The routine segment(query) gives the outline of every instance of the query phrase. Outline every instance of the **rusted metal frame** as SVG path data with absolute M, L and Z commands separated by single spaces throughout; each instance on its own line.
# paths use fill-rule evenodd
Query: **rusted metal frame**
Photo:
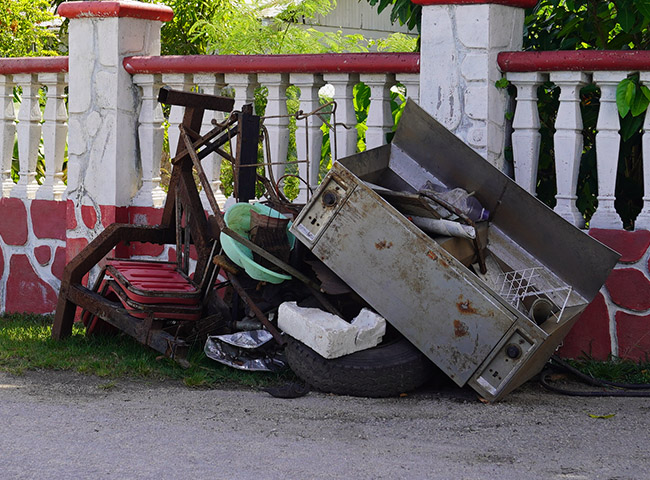
M 187 152 L 193 163 L 194 167 L 197 172 L 199 179 L 208 200 L 209 205 L 213 211 L 216 221 L 221 231 L 225 228 L 225 223 L 224 219 L 209 182 L 196 151 L 192 147 L 191 141 L 186 132 L 185 128 L 181 125 L 181 139 L 185 144 Z
M 291 203 L 284 195 L 280 190 L 275 188 L 275 187 L 270 179 L 266 177 L 261 175 L 257 175 L 257 180 L 263 185 L 268 196 L 273 204 L 278 205 L 287 206 L 291 204 Z
M 265 168 L 268 176 L 260 175 L 257 176 L 257 180 L 261 182 L 272 201 L 279 205 L 287 207 L 292 204 L 284 195 L 279 186 L 275 181 L 272 168 Z M 268 131 L 262 120 L 260 125 L 260 129 L 266 154 L 266 158 L 270 161 L 259 164 L 260 166 L 269 167 L 273 165 L 285 165 L 297 163 L 302 163 L 302 161 L 288 162 L 271 162 L 271 156 L 270 145 L 268 139 Z
M 145 321 L 130 315 L 125 308 L 78 284 L 72 285 L 68 293 L 71 301 L 139 341 L 144 344 L 178 361 L 182 364 L 187 363 L 184 359 L 188 346 L 182 339 L 176 339 L 166 331 L 155 329 L 148 329 Z
M 181 271 L 186 274 L 188 273 L 184 268 L 182 256 L 182 210 L 181 206 L 179 189 L 175 188 L 173 193 L 175 197 L 175 228 L 176 240 L 175 247 L 177 254 L 177 268 Z
M 164 226 L 174 226 L 175 222 L 175 205 L 176 201 L 175 192 L 180 182 L 182 175 L 182 166 L 187 164 L 187 160 L 189 160 L 189 155 L 185 155 L 179 156 L 182 152 L 184 148 L 183 142 L 179 141 L 177 147 L 175 157 L 178 159 L 172 170 L 168 192 L 163 209 L 163 213 L 161 223 Z M 184 114 L 182 125 L 185 129 L 200 131 L 204 113 L 204 109 L 186 108 Z M 191 163 L 190 165 L 190 174 L 191 172 Z
M 258 160 L 259 141 L 260 121 L 260 117 L 253 114 L 252 105 L 248 104 L 243 106 L 239 117 L 237 143 L 237 153 L 233 167 L 234 176 L 237 180 L 237 184 L 238 188 L 235 192 L 235 198 L 240 202 L 247 202 L 255 198 L 255 189 L 257 176 L 255 169 L 245 168 L 243 169 L 239 167 L 245 166 L 256 165 Z
M 338 315 L 336 309 L 323 296 L 320 292 L 320 286 L 292 266 L 284 262 L 271 254 L 248 239 L 240 235 L 226 226 L 224 218 L 220 211 L 214 193 L 205 185 L 209 185 L 208 181 L 196 152 L 190 149 L 190 139 L 181 129 L 181 136 L 188 147 L 189 154 L 193 161 L 200 180 L 205 190 L 208 201 L 215 212 L 215 218 L 222 232 L 241 243 L 286 272 L 298 279 L 311 289 L 314 294 L 327 310 Z
M 190 227 L 190 223 L 193 219 L 191 210 L 183 209 L 185 217 L 185 226 L 183 230 L 183 251 L 182 256 L 184 267 L 186 272 L 189 272 L 190 254 L 190 246 L 192 239 L 191 231 Z
M 286 342 L 279 330 L 272 324 L 251 298 L 239 282 L 235 275 L 231 273 L 226 273 L 229 279 L 231 284 L 237 293 L 251 310 L 255 316 L 272 335 L 275 340 L 281 345 L 284 345 Z
M 211 110 L 225 112 L 231 112 L 234 106 L 234 99 L 227 97 L 175 90 L 164 85 L 160 90 L 158 96 L 158 102 L 169 105 L 174 105 L 205 110 Z
M 215 239 L 212 244 L 211 250 L 209 255 L 206 264 L 205 270 L 203 274 L 203 280 L 205 288 L 201 287 L 202 297 L 202 302 L 206 302 L 215 279 L 217 274 L 216 264 L 211 260 L 215 256 L 217 247 L 220 246 L 219 242 Z
M 196 249 L 197 255 L 197 261 L 194 281 L 198 284 L 203 284 L 202 272 L 204 271 L 206 263 L 210 261 L 208 257 L 214 239 L 210 237 L 211 229 L 208 225 L 208 221 L 197 189 L 192 171 L 192 164 L 188 162 L 180 167 L 181 171 L 180 176 L 181 180 L 178 186 L 181 201 L 186 213 L 191 212 L 187 219 L 192 238 L 192 242 Z
M 84 275 L 101 260 L 121 241 L 139 241 L 151 243 L 171 243 L 174 234 L 169 229 L 158 227 L 141 226 L 124 224 L 111 224 L 92 241 L 75 257 L 71 260 L 65 268 L 59 294 L 55 316 L 52 329 L 52 337 L 57 340 L 71 335 L 77 305 L 68 298 L 72 286 L 80 283 Z
M 216 221 L 221 231 L 222 232 L 246 246 L 284 271 L 293 276 L 305 284 L 319 301 L 329 312 L 341 316 L 336 308 L 324 297 L 320 291 L 320 286 L 292 266 L 284 262 L 249 240 L 235 232 L 226 226 L 224 218 L 220 211 L 214 194 L 209 186 L 209 183 L 197 154 L 191 147 L 191 141 L 187 135 L 183 128 L 181 128 L 181 137 L 187 148 L 189 155 L 193 162 L 201 183 L 206 193 L 207 199 L 215 214 Z
M 65 267 L 64 274 L 72 283 L 78 283 L 87 272 L 101 260 L 117 245 L 121 242 L 128 242 L 135 241 L 147 243 L 161 244 L 172 243 L 173 239 L 173 232 L 167 228 L 155 226 L 148 226 L 125 224 L 112 224 L 107 227 L 94 239 L 76 256 Z
M 475 231 L 475 237 L 473 241 L 477 256 L 480 270 L 480 273 L 484 274 L 487 273 L 487 269 L 485 261 L 485 255 L 482 243 L 476 231 L 476 225 L 466 214 L 456 207 L 440 198 L 435 192 L 431 190 L 424 189 L 417 192 L 421 195 L 432 200 L 459 217 L 464 223 L 473 227 Z
M 100 289 L 105 276 L 106 271 L 108 266 L 104 266 L 100 271 L 99 275 L 96 278 L 91 290 L 94 292 L 99 292 Z M 82 309 L 80 316 L 83 320 L 84 315 L 86 311 Z
M 199 151 L 198 155 L 201 160 L 210 154 L 215 152 L 223 156 L 233 163 L 235 157 L 221 149 L 220 147 L 227 143 L 229 143 L 232 138 L 238 134 L 238 130 L 237 123 L 240 115 L 236 112 L 234 112 L 229 119 L 231 123 L 228 124 L 227 128 L 222 131 L 220 136 L 210 142 L 204 144 L 204 148 Z
M 221 153 L 220 147 L 226 143 L 237 134 L 236 124 L 238 117 L 235 111 L 229 118 L 225 125 L 218 125 L 203 136 L 200 136 L 186 126 L 183 127 L 190 138 L 193 139 L 191 150 L 198 151 L 199 148 L 204 147 L 201 151 L 198 152 L 199 158 L 204 158 L 215 151 Z M 185 157 L 189 152 L 185 146 L 171 161 L 174 166 Z
M 187 197 L 186 201 L 200 205 L 200 214 L 197 205 L 193 209 L 198 213 L 187 220 L 196 224 L 195 229 L 197 241 L 195 246 L 199 260 L 195 270 L 195 281 L 199 282 L 205 300 L 211 282 L 213 265 L 211 259 L 214 250 L 218 241 L 218 232 L 213 232 L 214 228 L 210 227 L 210 223 L 203 214 L 203 208 L 192 175 L 190 186 L 188 186 L 189 179 L 185 173 L 186 181 L 179 184 L 180 194 Z M 218 231 L 225 224 L 219 207 L 204 170 L 185 128 L 182 124 L 180 127 L 181 135 L 179 142 L 179 147 L 184 144 L 199 177 L 200 182 L 206 194 L 210 206 L 214 213 L 212 217 L 216 221 Z M 206 236 L 215 235 L 209 247 Z

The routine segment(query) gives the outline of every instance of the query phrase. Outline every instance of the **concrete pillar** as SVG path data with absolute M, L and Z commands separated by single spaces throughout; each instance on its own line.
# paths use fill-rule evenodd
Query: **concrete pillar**
M 124 57 L 134 55 L 160 55 L 160 29 L 163 22 L 171 20 L 173 13 L 169 7 L 137 2 L 66 2 L 59 5 L 58 14 L 69 19 L 69 131 L 68 196 L 76 205 L 111 206 L 127 206 L 138 190 L 141 179 L 137 138 L 138 105 L 137 94 L 131 75 L 125 71 L 122 64 Z
M 412 0 L 423 6 L 421 36 L 420 105 L 435 118 L 491 163 L 500 168 L 504 166 L 505 117 L 507 97 L 506 90 L 495 87 L 495 82 L 502 77 L 497 65 L 497 54 L 503 51 L 518 51 L 522 48 L 523 34 L 524 8 L 535 6 L 538 0 Z

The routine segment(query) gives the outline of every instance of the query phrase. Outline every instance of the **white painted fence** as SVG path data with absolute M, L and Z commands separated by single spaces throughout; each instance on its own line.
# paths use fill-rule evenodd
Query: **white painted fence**
M 172 153 L 177 143 L 183 112 L 181 107 L 173 107 L 168 118 L 164 119 L 162 107 L 157 101 L 158 90 L 164 85 L 181 90 L 196 90 L 206 93 L 234 96 L 236 110 L 246 103 L 253 103 L 256 89 L 263 87 L 267 89 L 264 123 L 267 130 L 271 158 L 264 161 L 275 163 L 275 179 L 283 175 L 290 139 L 286 91 L 292 84 L 300 89 L 299 109 L 308 114 L 322 103 L 323 94 L 336 102 L 336 142 L 331 142 L 333 158 L 340 158 L 356 152 L 358 139 L 357 122 L 352 93 L 355 85 L 362 81 L 370 88 L 371 94 L 365 136 L 367 149 L 386 143 L 386 135 L 393 127 L 390 102 L 391 89 L 399 85 L 416 101 L 418 97 L 418 73 L 249 73 L 197 72 L 192 73 L 135 73 L 133 77 L 139 100 L 138 134 L 141 171 L 141 187 L 131 203 L 136 206 L 161 206 L 165 196 L 161 183 L 161 162 L 165 131 L 168 132 Z M 2 117 L 0 121 L 0 149 L 2 153 L 3 197 L 61 199 L 65 189 L 63 179 L 63 164 L 68 133 L 66 103 L 67 73 L 20 73 L 0 75 L 0 100 L 2 104 Z M 320 159 L 322 140 L 321 121 L 313 115 L 305 126 L 305 120 L 298 121 L 295 137 L 298 160 Z M 221 159 L 214 154 L 204 160 L 205 169 L 215 191 L 219 192 Z M 308 172 L 306 163 L 300 163 L 299 177 L 309 180 L 310 187 L 316 187 L 318 180 L 318 161 L 312 161 Z M 15 184 L 10 173 L 16 137 L 20 180 Z M 36 179 L 39 153 L 43 158 L 45 173 L 40 185 Z M 212 129 L 211 118 L 206 114 L 203 130 Z M 15 101 L 16 86 L 22 90 L 21 101 Z M 40 101 L 46 102 L 41 109 Z
M 600 90 L 600 105 L 596 127 L 597 133 L 595 142 L 598 184 L 598 208 L 589 223 L 589 228 L 622 229 L 623 223 L 614 206 L 620 144 L 620 123 L 615 94 L 619 83 L 630 75 L 648 66 L 649 52 L 577 51 L 573 52 L 526 52 L 502 54 L 499 59 L 500 67 L 507 72 L 506 77 L 517 89 L 512 139 L 516 181 L 531 193 L 535 194 L 541 139 L 537 89 L 548 80 L 560 90 L 558 111 L 554 127 L 553 148 L 557 181 L 556 212 L 574 225 L 584 228 L 585 220 L 576 207 L 578 176 L 583 148 L 583 123 L 580 106 L 580 90 L 588 84 L 595 84 Z M 650 133 L 650 116 L 646 114 L 643 128 L 644 206 L 634 225 L 636 229 L 650 229 Z M 640 77 L 643 84 L 650 87 L 650 71 L 641 71 Z
M 19 198 L 61 200 L 65 189 L 63 170 L 67 137 L 67 112 L 65 103 L 67 82 L 67 74 L 50 72 L 42 73 L 0 74 L 0 153 L 2 157 L 2 196 Z M 18 173 L 20 177 L 16 185 L 12 179 L 12 163 L 14 152 L 18 153 L 19 168 Z M 40 184 L 36 179 L 39 156 L 41 157 L 45 172 Z M 41 110 L 41 99 L 46 103 Z

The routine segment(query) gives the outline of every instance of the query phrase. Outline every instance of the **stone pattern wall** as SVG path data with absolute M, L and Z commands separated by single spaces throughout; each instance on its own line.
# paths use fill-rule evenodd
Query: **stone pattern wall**
M 0 267 L 0 311 L 14 312 L 51 313 L 55 307 L 63 271 L 66 261 L 66 203 L 61 201 L 35 200 L 24 200 L 12 198 L 1 198 L 0 203 Z
M 1 198 L 0 203 L 0 279 L 0 312 L 25 312 L 43 314 L 54 313 L 64 268 L 68 261 L 76 255 L 106 226 L 116 222 L 145 225 L 155 225 L 161 223 L 162 209 L 150 207 L 75 206 L 72 201 L 26 200 L 11 198 Z M 140 258 L 176 261 L 175 247 L 132 242 L 128 245 L 120 245 L 110 255 L 121 258 Z
M 605 360 L 612 356 L 637 361 L 647 361 L 650 348 L 650 231 L 640 230 L 632 232 L 618 230 L 590 229 L 590 235 L 621 254 L 620 262 L 611 273 L 601 291 L 584 312 L 565 340 L 560 353 L 563 357 L 576 358 L 587 356 L 600 360 Z
M 435 118 L 495 166 L 502 169 L 505 164 L 503 155 L 506 130 L 505 116 L 507 97 L 505 89 L 498 89 L 494 84 L 503 76 L 497 67 L 496 57 L 500 51 L 519 51 L 522 45 L 523 19 L 523 9 L 503 5 L 429 5 L 424 8 L 422 24 L 429 26 L 422 31 L 421 48 L 422 53 L 420 75 L 420 105 Z

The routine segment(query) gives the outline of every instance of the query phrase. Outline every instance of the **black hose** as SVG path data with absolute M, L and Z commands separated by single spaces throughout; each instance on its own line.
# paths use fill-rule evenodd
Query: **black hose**
M 650 391 L 638 391 L 641 390 L 650 390 L 650 384 L 632 384 L 608 381 L 608 380 L 594 378 L 581 372 L 555 355 L 551 357 L 551 367 L 542 372 L 540 378 L 540 382 L 543 387 L 551 391 L 565 395 L 571 396 L 592 397 L 602 397 L 606 396 L 615 397 L 650 397 Z M 585 391 L 564 389 L 553 385 L 549 383 L 549 377 L 551 374 L 551 368 L 558 368 L 569 372 L 576 376 L 587 384 L 604 388 L 614 388 L 618 390 Z

